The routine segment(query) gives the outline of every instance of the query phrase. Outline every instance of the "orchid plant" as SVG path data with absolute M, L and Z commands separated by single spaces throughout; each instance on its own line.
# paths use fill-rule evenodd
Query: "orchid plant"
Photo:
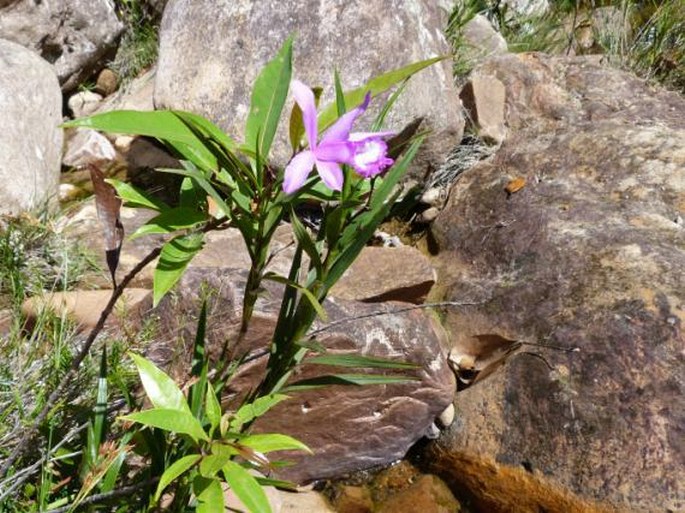
M 160 485 L 192 483 L 192 494 L 175 489 L 180 511 L 191 495 L 207 512 L 223 511 L 219 482 L 224 479 L 245 502 L 260 497 L 248 506 L 253 511 L 269 511 L 255 478 L 237 468 L 260 469 L 267 457 L 246 457 L 239 447 L 262 447 L 248 432 L 254 418 L 287 397 L 282 394 L 292 383 L 292 372 L 311 350 L 326 351 L 307 339 L 316 316 L 325 316 L 323 302 L 331 288 L 352 263 L 389 212 L 399 194 L 397 186 L 424 138 L 420 135 L 402 147 L 393 147 L 393 132 L 378 130 L 405 80 L 441 58 L 414 63 L 372 79 L 359 88 L 344 93 L 336 72 L 334 103 L 319 110 L 314 90 L 292 77 L 292 40 L 288 40 L 262 71 L 254 84 L 243 144 L 238 143 L 205 118 L 182 111 L 111 112 L 73 121 L 66 124 L 112 132 L 142 135 L 158 139 L 179 157 L 183 168 L 159 170 L 183 176 L 179 205 L 166 205 L 125 183 L 109 180 L 126 205 L 154 210 L 157 214 L 132 236 L 163 232 L 170 237 L 162 249 L 154 275 L 154 304 L 158 303 L 182 275 L 191 259 L 201 250 L 206 232 L 231 225 L 241 232 L 252 262 L 244 292 L 241 326 L 235 340 L 229 341 L 225 354 L 241 342 L 247 331 L 264 280 L 272 280 L 285 285 L 277 324 L 271 340 L 266 374 L 238 412 L 223 412 L 214 394 L 227 384 L 240 362 L 204 362 L 203 371 L 196 375 L 202 383 L 191 386 L 191 407 L 166 375 L 142 357 L 133 356 L 154 408 L 125 416 L 127 421 L 168 431 L 166 466 L 160 477 Z M 277 227 L 289 220 L 296 242 L 290 272 L 286 277 L 267 271 L 271 240 Z M 274 173 L 268 157 L 290 92 L 295 104 L 290 113 L 290 140 L 295 153 L 282 172 Z M 370 132 L 352 131 L 374 98 L 396 86 Z M 391 362 L 360 358 L 337 361 L 332 355 L 315 355 L 306 361 L 314 363 L 325 356 L 327 365 L 388 368 Z M 319 202 L 322 217 L 317 230 L 308 229 L 297 213 L 302 202 Z M 345 374 L 336 376 L 336 383 L 393 383 L 404 378 Z M 278 447 L 306 448 L 295 440 L 280 437 Z M 217 506 L 199 499 L 208 489 Z M 239 423 L 235 421 L 243 411 L 254 412 Z M 211 365 L 216 371 L 210 384 L 207 370 Z M 172 418 L 154 410 L 176 411 Z M 308 268 L 302 265 L 304 254 L 309 258 Z M 210 209 L 210 202 L 218 209 L 218 214 Z M 160 497 L 159 488 L 152 501 Z

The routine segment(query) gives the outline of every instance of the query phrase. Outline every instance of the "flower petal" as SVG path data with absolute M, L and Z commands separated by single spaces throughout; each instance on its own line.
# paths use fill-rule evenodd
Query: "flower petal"
M 351 163 L 355 148 L 354 145 L 347 141 L 340 141 L 326 142 L 322 141 L 317 147 L 314 152 L 316 160 L 320 161 L 343 163 Z
M 334 162 L 318 161 L 317 159 L 316 164 L 317 170 L 325 185 L 329 188 L 337 191 L 342 189 L 343 183 L 343 174 L 340 165 Z
M 370 93 L 367 93 L 362 104 L 342 116 L 329 128 L 325 132 L 321 140 L 322 143 L 336 141 L 347 140 L 353 124 L 357 117 L 361 115 L 366 109 L 370 100 Z
M 286 194 L 290 194 L 301 188 L 307 177 L 311 171 L 315 162 L 315 158 L 312 151 L 306 150 L 295 155 L 285 169 L 284 176 L 283 189 Z
M 317 116 L 315 98 L 312 90 L 303 83 L 297 80 L 292 80 L 290 86 L 291 91 L 295 100 L 302 112 L 303 123 L 308 142 L 311 150 L 315 150 L 317 143 Z
M 381 132 L 357 132 L 349 134 L 349 141 L 355 142 L 362 141 L 366 139 L 385 137 L 393 136 L 397 134 L 397 132 L 391 131 L 385 131 Z

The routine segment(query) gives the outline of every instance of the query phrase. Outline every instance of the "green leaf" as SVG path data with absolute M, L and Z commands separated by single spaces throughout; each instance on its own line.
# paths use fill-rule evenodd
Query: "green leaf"
M 320 252 L 317 248 L 315 243 L 293 209 L 292 208 L 290 215 L 291 225 L 295 236 L 304 251 L 309 257 L 319 277 L 323 275 L 323 269 Z
M 191 413 L 198 419 L 202 419 L 202 406 L 204 399 L 207 382 L 208 366 L 208 357 L 205 346 L 207 318 L 207 299 L 204 297 L 199 315 L 193 348 L 193 356 L 191 364 L 191 375 L 199 379 L 190 387 L 188 401 L 190 405 Z
M 238 498 L 251 513 L 271 513 L 271 509 L 265 492 L 255 478 L 245 469 L 233 461 L 229 461 L 223 468 L 223 473 L 226 480 L 233 491 Z
M 297 290 L 302 293 L 305 298 L 307 299 L 314 309 L 319 317 L 323 320 L 327 320 L 327 315 L 320 302 L 316 298 L 311 291 L 299 284 L 289 279 L 271 272 L 269 272 L 264 275 L 264 279 L 284 284 Z
M 193 482 L 193 490 L 197 500 L 196 513 L 224 513 L 224 500 L 223 491 L 219 479 L 209 479 L 198 475 Z
M 219 425 L 221 417 L 221 407 L 211 383 L 207 381 L 206 401 L 205 412 L 213 430 L 217 428 Z
M 185 161 L 181 161 L 185 168 L 186 169 L 162 168 L 158 169 L 158 171 L 192 178 L 216 203 L 227 218 L 232 219 L 232 211 L 218 192 L 204 176 L 200 170 L 191 162 Z
M 391 71 L 371 79 L 363 86 L 348 92 L 344 95 L 344 100 L 346 105 L 356 106 L 362 103 L 367 92 L 371 92 L 372 96 L 377 96 L 421 70 L 435 63 L 447 58 L 447 56 L 441 56 L 417 62 Z M 338 116 L 336 102 L 324 108 L 320 113 L 318 119 L 318 129 L 320 133 L 334 123 Z
M 181 458 L 172 463 L 164 472 L 160 478 L 154 497 L 154 502 L 158 502 L 164 489 L 170 484 L 195 465 L 203 456 L 199 454 L 195 454 L 193 455 L 189 455 Z
M 157 367 L 150 361 L 145 358 L 134 353 L 129 353 L 137 368 L 142 384 L 149 399 L 155 408 L 168 409 L 177 411 L 183 413 L 190 413 L 188 405 L 183 394 L 173 379 Z
M 370 368 L 405 369 L 416 369 L 422 367 L 416 364 L 381 358 L 368 357 L 355 354 L 325 354 L 327 355 L 316 356 L 306 359 L 305 363 L 310 364 L 329 365 L 343 367 L 352 367 L 357 368 L 361 367 Z
M 157 305 L 162 298 L 176 283 L 180 278 L 191 260 L 198 253 L 202 247 L 204 242 L 204 235 L 201 233 L 193 233 L 185 235 L 178 236 L 164 244 L 154 273 L 153 284 L 153 307 Z
M 410 377 L 397 377 L 377 375 L 353 374 L 339 374 L 335 375 L 329 375 L 296 381 L 283 389 L 290 392 L 314 389 L 334 385 L 352 385 L 356 386 L 375 385 L 403 384 L 418 381 L 418 378 Z
M 191 127 L 195 127 L 220 144 L 226 151 L 236 151 L 238 147 L 237 143 L 223 131 L 209 120 L 199 115 L 190 112 L 182 111 L 173 111 L 174 115 Z
M 281 434 L 254 434 L 241 439 L 240 443 L 254 450 L 262 453 L 266 453 L 283 450 L 299 450 L 311 453 L 313 452 L 303 443 L 289 436 Z
M 270 409 L 282 401 L 289 398 L 287 395 L 281 394 L 273 394 L 260 397 L 251 403 L 246 404 L 240 407 L 231 420 L 230 427 L 231 430 L 238 431 L 241 425 L 248 423 L 264 414 Z
M 210 441 L 206 433 L 205 433 L 199 420 L 194 417 L 189 411 L 181 411 L 165 408 L 154 408 L 119 417 L 123 420 L 140 423 L 146 426 L 158 428 L 163 430 L 190 436 L 194 441 L 201 440 Z
M 225 451 L 219 454 L 213 454 L 204 456 L 198 470 L 202 476 L 210 478 L 215 476 L 234 455 L 228 453 L 228 451 Z
M 125 206 L 135 208 L 145 208 L 161 212 L 169 207 L 161 201 L 146 194 L 128 183 L 113 179 L 107 179 L 106 181 L 115 187 L 118 196 L 123 201 Z
M 264 158 L 268 158 L 269 151 L 275 135 L 289 88 L 292 71 L 292 36 L 286 41 L 274 59 L 265 66 L 255 81 L 251 97 L 251 104 L 245 130 L 245 142 L 247 147 Z
M 337 281 L 355 260 L 380 223 L 384 220 L 391 208 L 394 200 L 389 200 L 389 197 L 396 185 L 405 173 L 423 140 L 423 136 L 414 141 L 400 161 L 396 162 L 374 192 L 370 202 L 370 210 L 356 218 L 354 222 L 348 225 L 340 238 L 339 245 L 343 248 L 331 267 L 325 281 L 325 289 L 329 291 Z
M 347 111 L 347 109 L 344 94 L 340 77 L 337 68 L 334 72 L 335 101 L 336 110 L 338 117 L 343 116 Z
M 109 132 L 153 137 L 170 144 L 183 155 L 207 168 L 216 168 L 216 159 L 204 144 L 179 116 L 173 111 L 160 110 L 156 111 L 142 111 L 118 110 L 94 115 L 90 117 L 76 119 L 63 124 L 64 127 L 84 127 Z
M 131 240 L 146 234 L 157 234 L 170 233 L 179 230 L 192 228 L 208 219 L 206 214 L 198 211 L 194 208 L 184 207 L 179 207 L 166 210 L 148 221 L 134 232 L 129 239 Z

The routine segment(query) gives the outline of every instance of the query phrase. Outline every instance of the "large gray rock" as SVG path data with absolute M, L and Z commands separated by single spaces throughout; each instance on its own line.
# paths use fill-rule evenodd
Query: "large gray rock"
M 542 360 L 524 354 L 512 355 L 503 370 L 457 395 L 458 422 L 441 443 L 456 454 L 468 452 L 515 466 L 523 465 L 584 496 L 613 502 L 622 510 L 632 507 L 639 511 L 681 511 L 685 506 L 685 387 L 684 381 L 685 261 L 685 98 L 648 84 L 630 74 L 600 66 L 597 59 L 522 55 L 499 57 L 483 65 L 477 72 L 501 81 L 506 87 L 506 112 L 510 134 L 493 158 L 463 173 L 452 190 L 448 204 L 433 226 L 448 300 L 479 296 L 483 304 L 447 312 L 446 323 L 464 359 L 487 360 L 495 350 L 507 350 L 507 339 L 544 343 L 580 351 L 569 352 L 532 347 L 550 363 L 551 371 Z
M 12 42 L 0 39 L 0 109 L 5 127 L 0 136 L 0 181 L 3 185 L 0 189 L 0 213 L 16 213 L 36 207 L 41 207 L 57 194 L 62 146 L 62 131 L 58 126 L 61 122 L 62 98 L 58 82 L 52 67 L 32 51 Z
M 333 100 L 333 69 L 338 68 L 346 88 L 358 87 L 373 76 L 422 59 L 450 53 L 442 32 L 441 11 L 433 2 L 425 0 L 380 0 L 375 2 L 332 0 L 249 1 L 170 0 L 165 10 L 160 33 L 160 52 L 155 87 L 156 107 L 191 110 L 207 116 L 236 138 L 241 139 L 249 104 L 251 87 L 258 73 L 289 35 L 296 34 L 294 76 L 310 85 L 324 85 L 323 104 Z M 411 80 L 387 121 L 388 128 L 399 130 L 416 118 L 423 116 L 427 127 L 433 130 L 416 162 L 415 170 L 420 174 L 441 164 L 448 152 L 460 139 L 463 129 L 463 119 L 448 60 L 419 73 Z M 276 162 L 283 164 L 289 156 L 289 147 L 282 136 Z M 280 127 L 286 134 L 287 123 Z M 371 117 L 366 116 L 367 127 Z
M 281 403 L 253 424 L 253 431 L 286 433 L 301 440 L 313 450 L 314 454 L 290 453 L 278 456 L 297 464 L 277 471 L 277 476 L 299 482 L 337 476 L 357 470 L 390 463 L 402 457 L 415 442 L 426 434 L 434 420 L 452 401 L 455 389 L 454 376 L 447 365 L 441 343 L 442 332 L 438 323 L 422 309 L 406 311 L 406 303 L 369 304 L 333 298 L 324 302 L 329 324 L 341 323 L 315 337 L 332 354 L 355 354 L 408 361 L 421 366 L 416 370 L 382 372 L 419 378 L 402 384 L 359 386 L 334 385 L 318 389 L 291 393 L 291 398 Z M 159 318 L 160 340 L 151 345 L 148 356 L 179 379 L 187 378 L 193 339 L 202 295 L 208 293 L 208 315 L 207 348 L 213 361 L 220 357 L 225 341 L 229 341 L 229 353 L 236 355 L 262 353 L 261 357 L 243 366 L 230 384 L 230 389 L 238 398 L 255 386 L 264 374 L 266 362 L 265 350 L 274 330 L 282 288 L 268 281 L 257 305 L 251 326 L 238 348 L 234 344 L 240 324 L 242 297 L 247 271 L 239 269 L 195 268 L 186 272 L 174 294 L 165 298 L 154 313 Z M 300 380 L 331 373 L 378 373 L 372 370 L 335 368 L 306 364 L 306 360 L 293 379 Z M 229 406 L 235 407 L 236 403 L 228 394 L 224 399 Z M 369 316 L 376 311 L 388 313 Z
M 108 0 L 55 0 L 51 1 L 19 0 L 6 0 L 0 3 L 0 38 L 11 40 L 36 51 L 46 60 L 54 65 L 62 88 L 65 92 L 76 88 L 81 81 L 97 71 L 97 65 L 116 44 L 118 38 L 124 28 L 114 12 L 113 3 Z

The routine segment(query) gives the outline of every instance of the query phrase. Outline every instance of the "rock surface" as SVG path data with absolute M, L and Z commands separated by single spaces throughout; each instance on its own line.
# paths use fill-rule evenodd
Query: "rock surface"
M 579 351 L 572 352 L 535 348 L 552 367 L 551 371 L 541 359 L 522 354 L 510 356 L 503 370 L 457 395 L 458 420 L 441 442 L 448 451 L 470 451 L 504 464 L 525 466 L 584 496 L 643 511 L 682 510 L 685 506 L 685 385 L 682 381 L 685 311 L 685 160 L 685 99 L 649 85 L 630 74 L 602 67 L 590 58 L 563 59 L 532 54 L 498 57 L 484 64 L 477 72 L 504 82 L 509 136 L 494 157 L 465 172 L 452 189 L 449 202 L 432 228 L 439 248 L 441 279 L 448 299 L 456 300 L 472 294 L 485 299 L 480 305 L 447 311 L 446 324 L 459 350 L 478 359 L 493 349 L 482 345 L 483 340 L 518 340 L 545 343 Z M 507 193 L 505 187 L 520 177 L 516 191 Z
M 380 1 L 373 4 L 359 0 L 250 1 L 216 2 L 209 0 L 170 0 L 165 10 L 160 33 L 160 52 L 155 87 L 155 103 L 157 107 L 189 110 L 206 115 L 234 137 L 241 139 L 249 104 L 250 91 L 259 70 L 276 52 L 289 35 L 296 34 L 294 54 L 294 76 L 308 84 L 324 86 L 323 105 L 333 100 L 333 69 L 339 69 L 345 89 L 356 88 L 375 75 L 424 59 L 450 52 L 442 32 L 441 11 L 434 2 L 423 0 Z M 448 61 L 443 61 L 413 77 L 387 119 L 386 126 L 398 131 L 418 117 L 425 117 L 424 126 L 433 130 L 414 164 L 420 175 L 429 167 L 435 168 L 441 164 L 450 149 L 459 142 L 463 129 L 463 120 Z M 289 146 L 285 141 L 286 124 L 282 123 L 282 142 L 276 145 L 276 162 L 283 165 L 289 157 Z M 373 115 L 371 111 L 359 127 L 368 126 Z M 204 28 L 198 38 L 197 26 Z
M 31 0 L 6 0 L 0 3 L 0 38 L 4 38 L 36 51 L 47 61 L 53 64 L 63 91 L 73 90 L 86 78 L 96 72 L 98 64 L 114 46 L 123 29 L 123 25 L 118 19 L 113 7 L 113 3 L 107 0 L 58 0 L 47 2 Z
M 458 50 L 457 58 L 466 60 L 468 62 L 480 62 L 493 55 L 497 55 L 507 53 L 508 49 L 507 43 L 503 36 L 495 29 L 487 18 L 481 14 L 476 14 L 473 18 L 466 23 L 461 30 L 461 36 L 465 44 L 464 47 L 460 47 Z
M 499 144 L 506 138 L 505 113 L 505 96 L 506 92 L 503 82 L 491 76 L 485 77 L 478 74 L 472 74 L 460 92 L 460 96 L 467 113 L 467 123 L 471 131 L 475 133 L 481 140 L 491 144 Z
M 0 213 L 17 214 L 25 210 L 45 206 L 46 201 L 56 199 L 59 177 L 62 146 L 62 130 L 58 126 L 61 122 L 62 98 L 57 78 L 52 67 L 35 53 L 15 43 L 0 39 L 0 108 L 6 128 L 0 137 L 0 180 L 3 185 L 0 191 Z
M 402 360 L 419 364 L 420 369 L 405 372 L 420 380 L 390 385 L 360 386 L 333 385 L 320 389 L 292 393 L 292 398 L 279 404 L 253 424 L 254 430 L 289 434 L 306 443 L 315 453 L 310 456 L 301 453 L 285 454 L 281 457 L 298 464 L 276 471 L 278 476 L 298 482 L 341 475 L 347 472 L 389 463 L 403 456 L 410 446 L 425 434 L 435 418 L 451 403 L 455 389 L 454 379 L 442 351 L 439 328 L 430 316 L 421 310 L 407 311 L 347 320 L 381 311 L 389 312 L 406 304 L 392 303 L 369 305 L 357 302 L 332 299 L 324 303 L 329 323 L 343 322 L 317 336 L 317 340 L 332 354 L 358 354 Z M 189 345 L 197 323 L 193 316 L 199 311 L 201 290 L 215 291 L 208 301 L 208 314 L 211 321 L 207 335 L 209 353 L 214 357 L 220 354 L 224 341 L 235 339 L 239 325 L 242 289 L 247 273 L 242 270 L 192 268 L 184 275 L 175 295 L 164 299 L 157 311 L 163 341 L 150 348 L 149 358 L 168 368 L 176 377 L 188 372 Z M 280 287 L 267 282 L 265 293 L 257 304 L 253 324 L 240 348 L 231 348 L 234 354 L 263 351 L 271 337 L 279 304 Z M 265 357 L 260 357 L 245 365 L 231 383 L 231 390 L 242 393 L 255 385 L 264 371 Z M 378 372 L 369 370 L 336 369 L 304 364 L 294 379 L 306 379 L 332 372 Z
M 67 166 L 80 167 L 95 162 L 103 160 L 112 160 L 116 158 L 116 151 L 107 138 L 99 132 L 88 129 L 76 129 L 71 137 L 67 137 L 65 151 L 62 160 L 62 164 Z
M 74 321 L 79 329 L 92 329 L 97 323 L 102 312 L 110 300 L 112 291 L 104 289 L 100 290 L 82 290 L 59 292 L 29 298 L 22 304 L 22 313 L 26 316 L 29 326 L 38 319 L 45 308 L 51 309 L 58 315 L 66 314 Z M 150 309 L 152 304 L 152 293 L 149 289 L 127 288 L 118 301 L 112 315 L 107 322 L 107 326 L 119 325 L 122 321 L 137 324 Z
M 365 247 L 358 257 L 331 291 L 331 295 L 341 299 L 357 300 L 366 302 L 401 301 L 419 304 L 424 302 L 428 293 L 435 282 L 436 276 L 435 271 L 427 257 L 415 248 L 408 246 L 394 248 L 388 247 Z

